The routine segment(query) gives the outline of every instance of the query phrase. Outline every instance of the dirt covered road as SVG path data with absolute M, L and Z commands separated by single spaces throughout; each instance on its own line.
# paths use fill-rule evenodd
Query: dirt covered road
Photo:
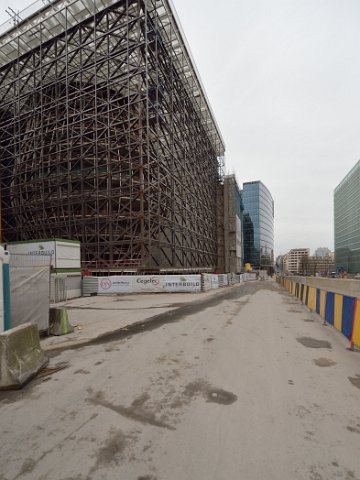
M 0 393 L 1 446 L 0 451 L 0 480 L 30 479 L 35 480 L 271 480 L 360 480 L 360 353 L 347 351 L 345 339 L 331 327 L 324 327 L 320 319 L 274 282 L 269 281 L 240 285 L 222 298 L 184 309 L 167 324 L 165 317 L 152 326 L 121 336 L 108 338 L 106 342 L 54 353 L 49 366 L 62 368 L 50 375 L 37 378 L 21 391 Z

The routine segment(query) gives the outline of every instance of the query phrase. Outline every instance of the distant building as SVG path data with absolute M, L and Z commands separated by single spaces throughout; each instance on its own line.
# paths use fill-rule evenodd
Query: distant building
M 305 267 L 306 273 L 314 276 L 318 275 L 319 276 L 330 276 L 331 272 L 335 271 L 334 258 L 331 253 L 323 257 L 317 256 L 310 256 L 307 260 L 303 266 Z
M 317 257 L 326 257 L 326 256 L 331 254 L 331 252 L 329 248 L 325 247 L 320 247 L 316 249 L 315 252 L 314 256 Z
M 297 249 L 292 249 L 286 254 L 285 265 L 285 270 L 289 273 L 297 274 L 299 273 L 303 273 L 304 266 L 304 262 L 310 255 L 310 248 L 295 248 Z
M 355 165 L 335 189 L 334 194 L 334 223 L 335 245 L 335 264 L 337 269 L 341 269 L 354 274 L 360 272 L 360 160 Z
M 223 185 L 219 185 L 219 191 L 217 196 L 218 220 L 218 229 L 217 233 L 218 239 L 218 272 L 234 273 L 241 272 L 243 268 L 243 245 L 242 222 L 242 211 L 243 209 L 240 191 L 235 175 L 225 175 Z
M 250 263 L 254 269 L 273 269 L 274 265 L 274 202 L 270 192 L 264 184 L 260 181 L 244 182 L 242 193 L 242 200 L 244 209 L 243 214 L 244 259 L 244 263 Z
M 276 257 L 275 264 L 275 271 L 279 273 L 283 272 L 284 270 L 284 261 L 285 255 L 279 255 Z
M 323 248 L 329 252 L 322 256 L 316 253 L 321 253 L 322 248 L 317 249 L 314 256 L 310 256 L 310 248 L 299 248 L 290 250 L 287 254 L 283 255 L 281 259 L 278 256 L 277 262 L 280 267 L 280 271 L 292 274 L 304 274 L 316 276 L 329 276 L 334 269 L 334 258 L 333 253 L 329 249 Z

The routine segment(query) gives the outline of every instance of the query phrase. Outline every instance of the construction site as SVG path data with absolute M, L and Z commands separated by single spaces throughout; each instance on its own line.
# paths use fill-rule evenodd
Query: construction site
M 57 238 L 81 241 L 82 268 L 99 271 L 104 268 L 119 270 L 126 268 L 138 271 L 214 271 L 218 263 L 218 230 L 217 192 L 223 180 L 224 143 L 173 6 L 168 0 L 56 0 L 49 3 L 36 2 L 28 12 L 15 17 L 12 24 L 0 27 L 0 149 L 2 242 Z

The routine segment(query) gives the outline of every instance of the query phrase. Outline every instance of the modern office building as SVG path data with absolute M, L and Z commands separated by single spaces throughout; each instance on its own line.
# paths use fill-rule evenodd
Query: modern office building
M 274 202 L 270 192 L 264 184 L 260 181 L 244 182 L 242 191 L 243 213 L 244 260 L 245 263 L 250 263 L 254 269 L 273 269 L 274 265 Z
M 360 160 L 356 164 L 335 189 L 334 194 L 334 226 L 335 248 L 335 265 L 337 269 L 344 270 L 352 274 L 360 273 Z
M 325 257 L 331 255 L 332 253 L 329 248 L 325 247 L 318 247 L 315 251 L 314 256 L 317 257 Z
M 47 0 L 35 2 L 5 25 L 0 25 L 0 165 L 2 241 L 25 241 L 40 238 L 60 238 L 80 240 L 83 266 L 96 269 L 175 270 L 213 271 L 217 264 L 217 215 L 216 196 L 223 169 L 224 143 L 171 0 Z

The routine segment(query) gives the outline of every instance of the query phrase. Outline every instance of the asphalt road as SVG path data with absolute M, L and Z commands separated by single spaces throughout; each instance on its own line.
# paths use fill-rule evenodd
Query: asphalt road
M 186 309 L 169 323 L 165 320 L 143 331 L 135 331 L 126 338 L 113 336 L 103 343 L 58 352 L 51 358 L 50 367 L 65 367 L 47 376 L 37 378 L 21 391 L 0 393 L 0 479 L 63 480 L 304 480 L 360 480 L 360 353 L 347 351 L 347 341 L 332 328 L 323 326 L 320 319 L 277 285 L 270 281 L 242 285 L 221 299 L 210 299 L 205 308 Z

